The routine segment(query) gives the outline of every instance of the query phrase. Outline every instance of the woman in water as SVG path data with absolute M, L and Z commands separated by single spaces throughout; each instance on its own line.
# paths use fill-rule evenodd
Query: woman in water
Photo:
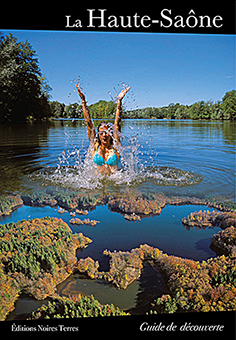
M 101 174 L 109 175 L 115 172 L 118 168 L 119 161 L 120 157 L 117 147 L 120 143 L 121 122 L 122 106 L 122 100 L 131 87 L 127 87 L 121 91 L 117 98 L 117 106 L 114 125 L 110 123 L 103 122 L 98 126 L 98 130 L 97 134 L 96 134 L 93 122 L 92 120 L 86 103 L 85 96 L 78 85 L 76 84 L 77 90 L 82 102 L 83 113 L 84 117 L 87 127 L 88 136 L 92 150 L 92 154 L 93 160 Z

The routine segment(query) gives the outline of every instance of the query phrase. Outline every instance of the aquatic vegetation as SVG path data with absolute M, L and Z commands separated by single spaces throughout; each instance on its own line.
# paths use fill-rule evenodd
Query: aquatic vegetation
M 1 303 L 0 310 L 0 319 L 4 319 L 8 312 L 12 310 L 14 303 L 18 296 L 23 291 L 32 295 L 37 299 L 43 299 L 55 292 L 56 285 L 61 282 L 72 273 L 76 262 L 75 250 L 78 248 L 84 248 L 92 241 L 88 238 L 84 237 L 82 233 L 78 234 L 73 234 L 67 224 L 60 219 L 47 217 L 42 219 L 25 220 L 15 223 L 10 223 L 5 225 L 1 225 L 0 232 L 0 296 Z
M 24 203 L 24 204 L 32 206 L 44 206 L 48 205 L 52 207 L 56 206 L 57 204 L 57 203 L 56 199 L 51 196 L 47 191 L 37 191 L 29 195 L 22 195 L 21 197 Z
M 146 260 L 163 275 L 169 290 L 168 295 L 158 296 L 153 305 L 153 313 L 162 313 L 235 310 L 236 306 L 235 247 L 235 211 L 232 204 L 227 204 L 222 201 L 219 206 L 221 211 L 203 211 L 193 212 L 183 220 L 184 225 L 188 227 L 204 228 L 220 226 L 223 230 L 212 237 L 212 246 L 229 256 L 221 256 L 205 261 L 199 262 L 165 254 L 157 248 L 146 245 L 142 245 L 129 251 L 113 251 L 105 250 L 104 254 L 110 257 L 108 272 L 99 271 L 99 262 L 89 257 L 76 261 L 75 252 L 76 248 L 86 247 L 91 241 L 81 233 L 73 235 L 68 225 L 59 219 L 51 218 L 37 219 L 4 225 L 0 229 L 0 295 L 1 301 L 0 318 L 4 319 L 10 310 L 14 310 L 14 302 L 22 292 L 33 295 L 36 299 L 42 299 L 48 296 L 52 297 L 55 292 L 56 285 L 64 280 L 71 274 L 77 271 L 86 275 L 89 279 L 107 281 L 119 289 L 125 289 L 140 276 Z M 92 192 L 82 191 L 78 192 L 60 191 L 56 189 L 48 189 L 42 194 L 38 193 L 31 196 L 23 196 L 24 203 L 32 205 L 59 205 L 62 212 L 69 211 L 73 214 L 87 215 L 89 210 L 95 209 L 97 205 L 108 204 L 110 210 L 120 212 L 127 220 L 139 220 L 143 217 L 159 214 L 165 205 L 200 204 L 211 206 L 218 206 L 220 200 L 209 200 L 191 197 L 168 197 L 163 194 L 137 191 L 129 188 L 108 194 L 96 191 Z M 82 220 L 76 217 L 71 219 L 70 223 L 74 224 L 95 225 L 100 222 L 86 218 Z M 42 317 L 52 317 L 68 315 L 61 305 L 55 312 L 42 314 Z
M 82 210 L 76 209 L 75 213 L 76 211 L 76 214 L 81 215 L 88 215 L 88 210 Z
M 222 252 L 226 254 L 232 254 L 236 255 L 236 228 L 232 226 L 227 228 L 226 229 L 221 231 L 214 235 L 213 236 L 211 240 L 211 245 L 215 247 Z
M 134 193 L 130 191 L 126 191 L 126 192 L 116 196 L 109 197 L 108 203 L 108 207 L 112 210 L 128 214 L 148 215 L 153 214 L 160 214 L 166 203 L 164 194 L 152 194 L 151 199 L 145 195 L 140 192 Z
M 18 196 L 10 196 L 0 195 L 0 216 L 5 215 L 9 215 L 13 210 L 18 208 L 22 206 L 23 204 L 23 203 L 22 199 Z
M 235 226 L 236 216 L 236 207 L 233 201 L 216 198 L 208 199 L 194 197 L 182 196 L 167 196 L 162 193 L 142 192 L 136 189 L 130 188 L 109 194 L 100 190 L 81 190 L 78 192 L 72 192 L 68 190 L 51 189 L 47 189 L 27 196 L 21 196 L 25 205 L 41 206 L 46 205 L 54 206 L 58 204 L 60 213 L 67 211 L 83 215 L 88 214 L 88 211 L 96 208 L 96 206 L 107 204 L 110 210 L 118 212 L 130 219 L 135 215 L 141 218 L 147 216 L 160 214 L 165 205 L 204 205 L 221 210 L 221 212 L 203 212 L 201 217 L 201 211 L 194 220 L 195 212 L 183 220 L 184 225 L 190 227 L 210 227 L 210 223 L 215 226 L 227 227 L 231 225 Z
M 228 211 L 235 212 L 236 210 L 236 202 L 232 201 L 233 200 L 226 199 L 219 197 L 215 198 L 209 197 L 211 198 L 206 199 L 206 204 L 210 207 L 212 207 L 222 211 Z
M 135 221 L 140 221 L 141 219 L 142 218 L 134 213 L 130 214 L 129 216 L 129 214 L 125 214 L 124 217 L 126 220 Z
M 22 195 L 21 197 L 25 205 L 36 206 L 42 206 L 47 205 L 54 206 L 58 205 L 61 209 L 60 212 L 64 212 L 63 208 L 68 211 L 77 210 L 81 212 L 85 209 L 93 209 L 97 205 L 101 205 L 106 203 L 106 198 L 97 191 L 92 192 L 82 191 L 82 190 L 78 193 L 67 191 L 54 189 L 48 189 L 45 191 L 38 192 L 31 194 L 27 195 Z
M 203 211 L 200 210 L 190 214 L 189 216 L 182 219 L 182 224 L 188 228 L 191 228 L 196 227 L 194 228 L 200 229 L 216 227 L 220 227 L 223 229 L 228 227 L 232 225 L 232 226 L 236 226 L 236 213 L 234 212 L 217 212 L 213 210 L 211 213 L 209 210 L 201 212 Z
M 96 226 L 99 222 L 100 224 L 100 221 L 94 220 L 90 220 L 89 218 L 82 220 L 81 220 L 78 218 L 73 218 L 68 222 L 72 224 L 83 225 L 87 225 Z
M 166 204 L 179 206 L 180 205 L 187 205 L 185 204 L 194 205 L 206 205 L 207 203 L 205 199 L 198 198 L 194 197 L 182 196 L 170 196 L 166 197 Z
M 85 296 L 80 294 L 72 297 L 62 297 L 56 296 L 52 297 L 48 303 L 42 306 L 36 311 L 31 314 L 29 320 L 42 319 L 73 318 L 107 316 L 125 316 L 130 314 L 124 312 L 117 307 L 112 304 L 103 305 L 96 300 L 93 295 L 89 296 Z

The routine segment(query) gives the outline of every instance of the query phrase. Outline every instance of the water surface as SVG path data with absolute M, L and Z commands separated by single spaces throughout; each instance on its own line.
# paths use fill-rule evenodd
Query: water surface
M 125 120 L 122 124 L 123 147 L 121 151 L 121 163 L 118 173 L 108 178 L 94 175 L 94 166 L 87 153 L 89 145 L 84 120 L 66 120 L 43 123 L 22 125 L 0 126 L 0 194 L 16 194 L 40 192 L 46 186 L 80 192 L 85 189 L 91 190 L 95 189 L 107 195 L 116 193 L 126 189 L 144 193 L 163 192 L 167 195 L 206 197 L 221 197 L 235 200 L 235 124 L 231 122 L 218 122 L 182 120 Z M 19 220 L 45 216 L 60 217 L 68 223 L 74 233 L 82 232 L 86 236 L 90 237 L 93 241 L 85 250 L 77 252 L 77 258 L 84 258 L 88 256 L 99 261 L 101 270 L 109 270 L 109 258 L 102 254 L 103 250 L 129 250 L 145 243 L 160 249 L 165 253 L 201 261 L 217 255 L 210 249 L 210 238 L 220 229 L 188 230 L 182 226 L 181 220 L 195 210 L 205 210 L 205 206 L 166 206 L 158 216 L 144 218 L 139 222 L 126 221 L 121 214 L 112 211 L 105 205 L 88 212 L 88 218 L 101 221 L 96 227 L 70 225 L 69 221 L 71 217 L 69 213 L 59 214 L 58 207 L 22 207 L 9 216 L 0 218 L 0 224 Z M 89 280 L 80 275 L 72 275 L 64 282 L 58 286 L 58 292 L 63 295 L 82 293 L 92 294 L 103 303 L 113 303 L 123 309 L 128 309 L 135 313 L 143 313 L 150 308 L 150 303 L 159 296 L 169 292 L 162 275 L 146 262 L 140 278 L 124 291 L 119 291 L 108 284 Z M 17 308 L 10 317 L 14 318 L 30 311 L 41 304 L 24 295 L 16 304 Z M 96 126 L 101 122 L 95 121 Z
M 153 189 L 177 195 L 203 196 L 208 195 L 219 196 L 223 195 L 228 198 L 234 199 L 235 159 L 235 122 L 176 120 L 124 120 L 122 127 L 124 151 L 123 166 L 118 176 L 111 180 L 113 186 L 128 185 L 144 188 L 148 190 Z M 0 192 L 20 192 L 47 185 L 68 185 L 78 190 L 83 187 L 102 187 L 101 181 L 94 180 L 93 174 L 90 183 L 83 180 L 83 175 L 89 172 L 82 170 L 87 150 L 89 145 L 84 120 L 65 121 L 36 124 L 0 126 L 0 173 L 1 177 Z M 54 173 L 58 168 L 64 173 L 61 177 Z M 73 169 L 73 176 L 69 174 Z M 100 121 L 95 121 L 97 126 Z
M 182 218 L 196 210 L 204 209 L 204 206 L 185 205 L 183 206 L 166 206 L 159 216 L 145 218 L 138 222 L 126 221 L 123 216 L 115 212 L 110 212 L 107 206 L 99 206 L 93 211 L 89 212 L 88 217 L 91 219 L 96 219 L 101 222 L 94 227 L 90 226 L 76 226 L 69 223 L 71 217 L 68 212 L 61 214 L 58 212 L 58 208 L 44 207 L 33 207 L 25 206 L 13 212 L 10 216 L 0 217 L 0 224 L 14 222 L 24 219 L 39 218 L 48 216 L 61 218 L 68 223 L 74 233 L 82 232 L 86 236 L 90 237 L 93 242 L 83 251 L 77 250 L 77 259 L 84 258 L 89 256 L 100 263 L 100 270 L 109 271 L 109 257 L 103 255 L 104 249 L 128 251 L 145 243 L 158 248 L 166 253 L 191 259 L 198 260 L 205 260 L 216 255 L 215 252 L 210 249 L 211 237 L 221 229 L 217 228 L 200 230 L 193 229 L 189 230 L 182 226 Z M 112 303 L 120 308 L 124 310 L 129 310 L 134 314 L 144 313 L 150 309 L 153 300 L 169 292 L 167 285 L 161 273 L 157 269 L 153 269 L 147 261 L 144 265 L 140 278 L 134 282 L 125 290 L 118 290 L 113 286 L 106 282 L 98 280 L 91 280 L 80 274 L 74 274 L 58 285 L 57 290 L 60 295 L 69 296 L 81 293 L 88 295 L 93 294 L 102 304 Z M 28 296 L 23 295 L 17 302 L 15 311 L 9 315 L 9 319 L 21 318 L 25 318 L 26 314 L 39 307 L 44 302 L 40 301 L 36 301 Z

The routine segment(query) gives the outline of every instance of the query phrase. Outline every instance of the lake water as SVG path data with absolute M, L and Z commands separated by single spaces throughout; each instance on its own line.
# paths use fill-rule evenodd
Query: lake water
M 123 170 L 113 181 L 112 186 L 129 185 L 147 189 L 151 188 L 160 191 L 178 195 L 202 196 L 209 195 L 222 195 L 231 199 L 235 199 L 235 151 L 236 134 L 234 122 L 177 120 L 125 120 L 122 126 L 125 149 L 123 160 Z M 56 121 L 48 123 L 22 125 L 0 126 L 0 193 L 21 193 L 37 186 L 48 185 L 70 186 L 74 189 L 99 187 L 101 183 L 92 179 L 85 182 L 82 178 L 85 173 L 81 169 L 89 144 L 85 124 L 81 119 L 72 121 Z M 64 172 L 62 177 L 54 172 L 59 166 L 61 171 L 64 165 Z M 68 171 L 68 166 L 75 170 L 71 176 Z M 101 121 L 95 121 L 96 127 Z
M 236 139 L 235 124 L 231 122 L 215 122 L 183 120 L 127 120 L 123 122 L 122 129 L 123 138 L 122 161 L 118 173 L 108 179 L 94 175 L 90 159 L 86 156 L 89 145 L 85 125 L 82 120 L 69 121 L 65 120 L 37 124 L 0 126 L 0 193 L 20 194 L 38 191 L 47 186 L 79 192 L 84 189 L 103 191 L 114 193 L 127 188 L 144 192 L 163 192 L 167 195 L 182 195 L 200 197 L 220 197 L 235 200 L 235 143 Z M 70 225 L 73 232 L 82 232 L 94 241 L 82 252 L 77 253 L 78 258 L 89 256 L 99 261 L 102 270 L 108 269 L 108 258 L 102 254 L 104 249 L 115 250 L 129 250 L 145 243 L 158 248 L 167 253 L 196 260 L 208 259 L 216 254 L 210 249 L 210 238 L 220 229 L 188 230 L 181 225 L 182 218 L 197 210 L 206 208 L 203 206 L 184 205 L 184 206 L 166 206 L 159 216 L 145 218 L 138 222 L 126 221 L 122 215 L 110 211 L 107 206 L 100 206 L 89 212 L 88 218 L 102 222 L 95 227 Z M 113 303 L 124 309 L 130 309 L 137 313 L 144 311 L 156 297 L 169 291 L 162 276 L 149 265 L 145 264 L 141 277 L 124 291 L 119 291 L 109 285 L 87 279 L 78 275 L 73 275 L 58 287 L 58 293 L 68 295 L 77 293 L 92 294 L 103 303 Z M 24 219 L 47 216 L 62 217 L 68 224 L 71 217 L 68 212 L 60 216 L 57 208 L 45 207 L 44 208 L 23 206 L 9 216 L 0 218 L 0 224 Z M 28 297 L 24 297 L 17 302 L 16 315 L 24 314 L 24 310 L 32 309 L 36 304 Z M 96 126 L 101 122 L 95 121 Z

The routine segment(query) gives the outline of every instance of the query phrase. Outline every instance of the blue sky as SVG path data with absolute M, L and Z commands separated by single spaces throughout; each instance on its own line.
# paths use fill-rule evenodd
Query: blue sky
M 33 31 L 1 30 L 5 34 L 11 33 L 21 41 L 29 40 L 37 54 L 40 68 L 47 78 L 52 89 L 52 100 L 57 100 L 66 104 L 77 102 L 78 97 L 74 90 L 73 80 L 79 76 L 89 104 L 95 103 L 99 100 L 110 100 L 109 91 L 115 97 L 115 90 L 120 91 L 122 82 L 130 85 L 132 89 L 124 102 L 127 108 L 131 109 L 152 106 L 161 107 L 173 103 L 189 104 L 201 100 L 221 100 L 225 93 L 235 88 L 235 35 L 187 35 L 148 33 L 143 34 L 133 33 L 64 32 L 50 31 Z

